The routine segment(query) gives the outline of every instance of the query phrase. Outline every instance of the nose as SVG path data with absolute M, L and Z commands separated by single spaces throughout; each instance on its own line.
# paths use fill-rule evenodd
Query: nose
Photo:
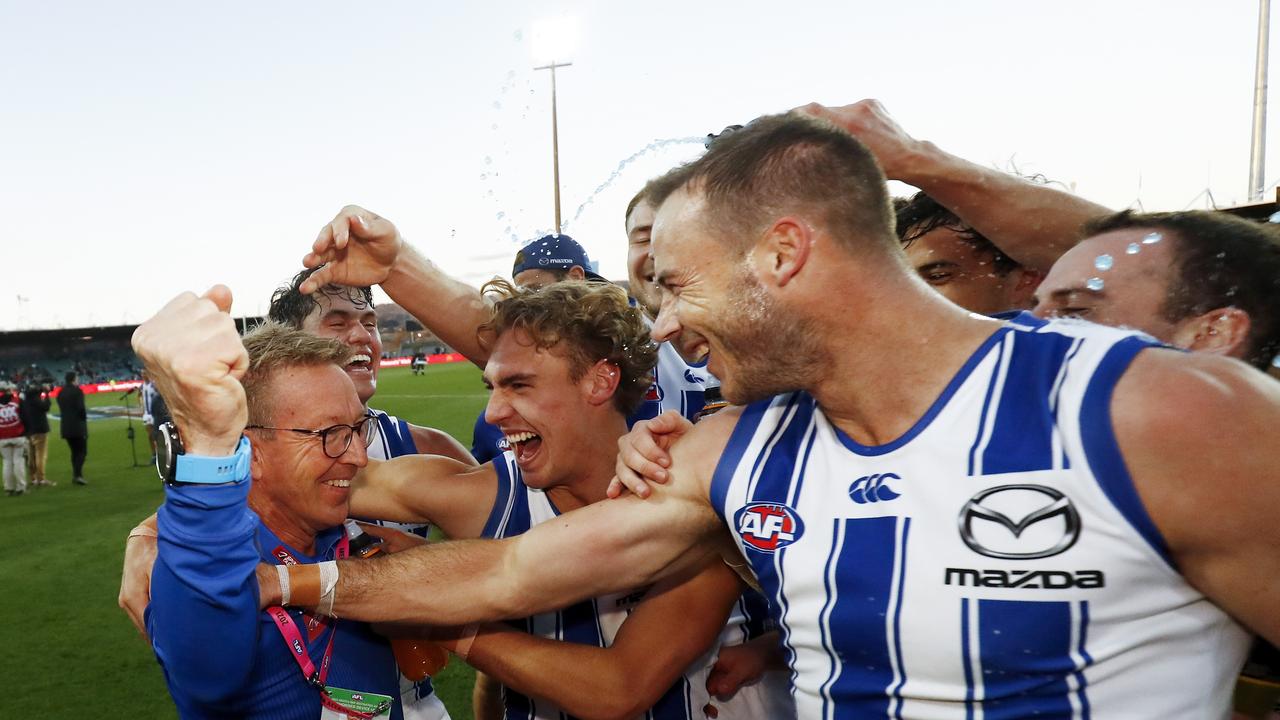
M 367 448 L 364 442 L 364 438 L 359 434 L 354 434 L 346 450 L 340 458 L 343 463 L 359 468 L 365 467 L 368 463 L 368 459 Z
M 659 343 L 672 340 L 679 336 L 681 327 L 671 294 L 663 293 L 658 314 L 651 329 L 651 336 L 654 341 Z
M 365 327 L 363 323 L 358 322 L 353 324 L 352 328 L 348 333 L 348 344 L 355 345 L 373 345 L 373 336 L 371 331 Z
M 1050 316 L 1051 310 L 1048 304 L 1044 302 L 1037 302 L 1031 310 L 1031 314 L 1040 319 L 1046 319 Z
M 491 392 L 484 414 L 485 421 L 491 425 L 497 426 L 510 415 L 510 405 L 506 400 L 502 391 L 496 388 Z

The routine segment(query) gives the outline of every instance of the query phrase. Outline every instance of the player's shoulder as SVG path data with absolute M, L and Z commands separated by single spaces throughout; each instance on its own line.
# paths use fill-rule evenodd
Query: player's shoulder
M 1280 383 L 1258 370 L 1239 360 L 1205 353 L 1190 353 L 1164 348 L 1152 348 L 1138 354 L 1117 382 L 1112 403 L 1113 420 L 1119 429 L 1127 425 L 1166 440 L 1185 434 L 1202 435 L 1220 422 L 1220 429 L 1249 433 L 1253 420 L 1280 412 Z

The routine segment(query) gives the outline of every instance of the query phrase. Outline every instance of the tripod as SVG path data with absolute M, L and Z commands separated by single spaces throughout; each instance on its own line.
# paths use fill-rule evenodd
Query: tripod
M 137 462 L 135 437 L 135 430 L 132 424 L 132 414 L 129 401 L 130 396 L 134 393 L 137 388 L 133 388 L 125 392 L 123 398 L 126 409 L 127 427 L 126 434 L 130 443 L 132 464 L 131 467 L 135 468 L 146 466 Z

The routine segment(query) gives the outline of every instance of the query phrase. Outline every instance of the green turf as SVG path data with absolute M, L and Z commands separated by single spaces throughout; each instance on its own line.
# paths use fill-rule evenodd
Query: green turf
M 57 487 L 32 489 L 22 497 L 0 497 L 0 519 L 7 556 L 0 564 L 0 618 L 0 642 L 6 698 L 0 716 L 55 718 L 176 718 L 154 655 L 116 604 L 125 535 L 137 522 L 155 510 L 164 495 L 152 467 L 133 467 L 125 419 L 92 421 L 84 487 L 71 485 L 69 453 L 54 421 L 49 438 L 48 477 L 58 483 Z M 487 399 L 476 368 L 466 362 L 430 367 L 425 376 L 412 376 L 407 368 L 384 369 L 373 405 L 415 423 L 443 429 L 469 445 L 474 420 Z M 472 671 L 454 659 L 435 683 L 454 720 L 469 720 Z M 119 393 L 85 396 L 91 408 L 122 404 Z M 138 462 L 146 463 L 151 454 L 136 420 Z

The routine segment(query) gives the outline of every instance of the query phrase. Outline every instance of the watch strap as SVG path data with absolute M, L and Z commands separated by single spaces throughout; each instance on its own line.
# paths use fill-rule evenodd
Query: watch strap
M 222 484 L 242 481 L 249 478 L 250 453 L 250 440 L 246 437 L 242 436 L 234 453 L 229 456 L 214 457 L 185 454 L 177 455 L 174 482 L 179 483 L 204 484 Z

